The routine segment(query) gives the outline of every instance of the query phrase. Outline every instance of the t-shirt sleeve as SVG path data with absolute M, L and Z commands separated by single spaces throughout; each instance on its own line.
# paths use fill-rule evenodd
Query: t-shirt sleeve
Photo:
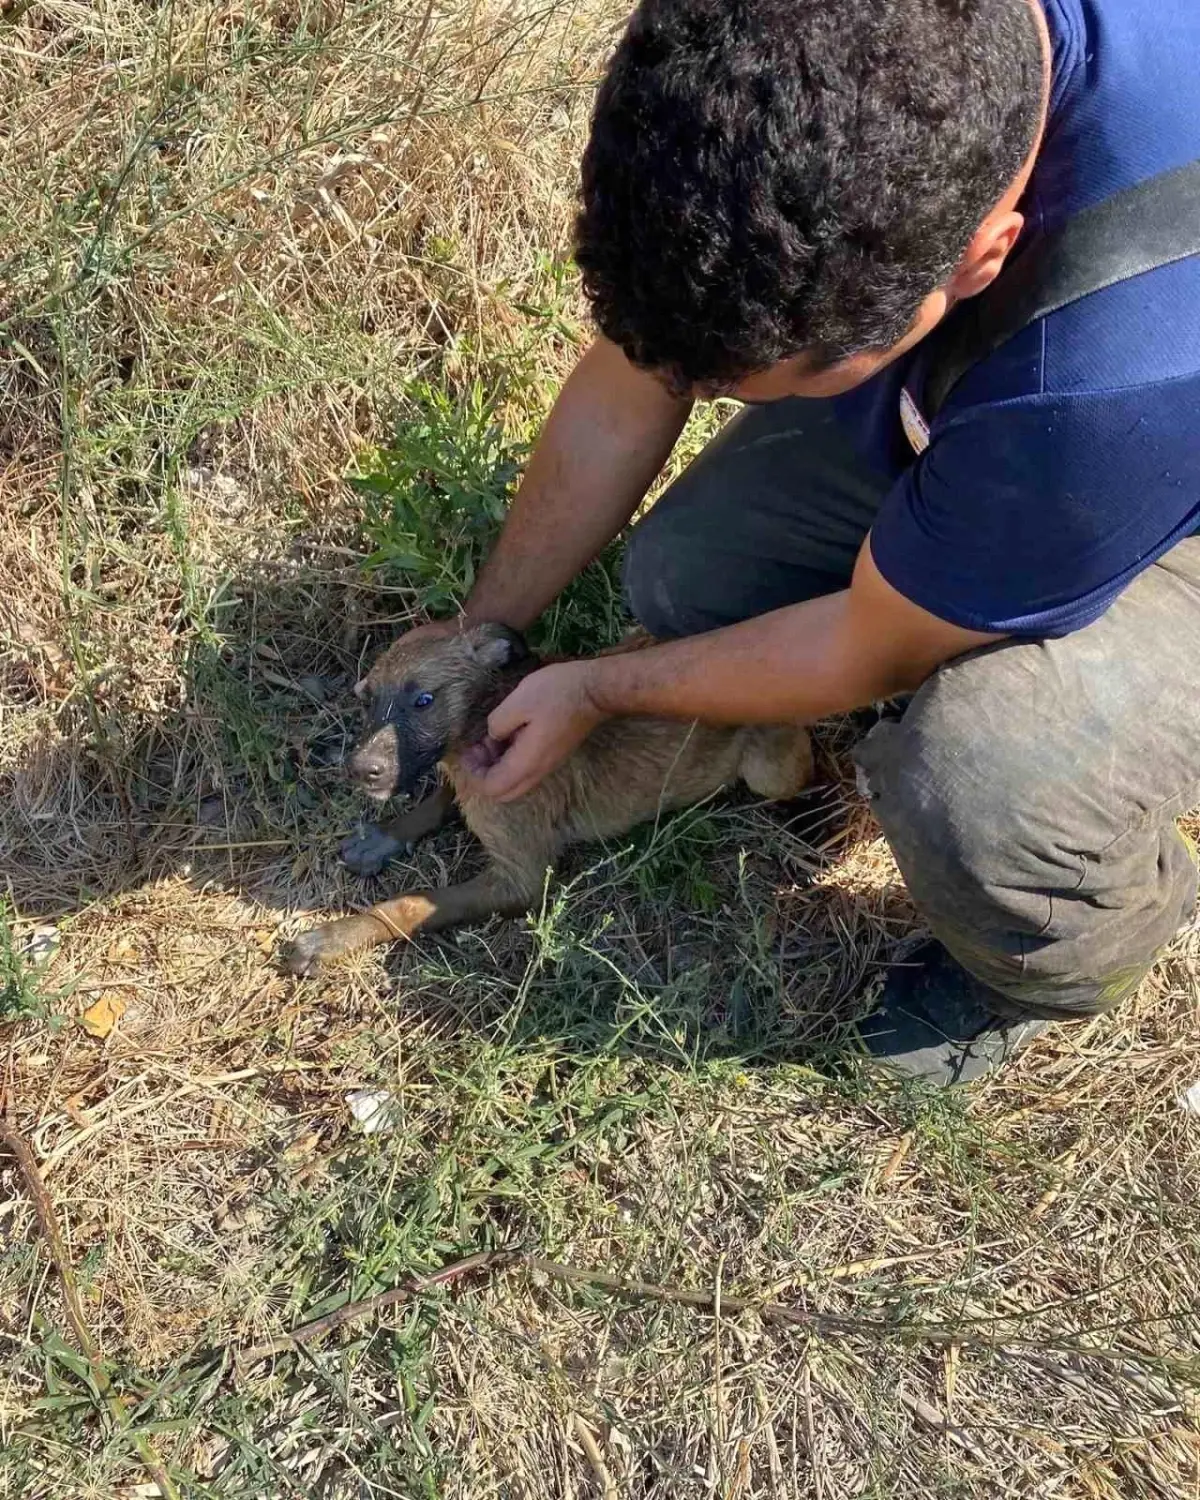
M 937 423 L 930 446 L 887 495 L 871 534 L 875 565 L 894 588 L 930 613 L 966 628 L 1014 635 L 1065 636 L 1098 617 L 1137 574 L 1200 525 L 1200 378 L 1190 377 L 1109 391 L 1043 395 L 970 407 Z

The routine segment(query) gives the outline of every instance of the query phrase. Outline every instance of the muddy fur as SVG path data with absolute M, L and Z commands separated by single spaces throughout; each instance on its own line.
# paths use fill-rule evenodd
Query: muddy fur
M 530 793 L 512 803 L 498 803 L 481 795 L 468 764 L 486 741 L 487 716 L 523 677 L 541 665 L 517 634 L 499 625 L 482 625 L 439 637 L 418 632 L 401 638 L 383 653 L 359 687 L 367 706 L 368 730 L 346 764 L 349 774 L 375 801 L 416 787 L 436 765 L 443 785 L 409 811 L 354 836 L 342 847 L 343 859 L 361 873 L 375 873 L 395 854 L 436 829 L 455 804 L 489 856 L 482 875 L 461 885 L 407 894 L 305 933 L 284 954 L 291 971 L 306 974 L 320 962 L 358 948 L 501 913 L 519 914 L 539 900 L 546 874 L 569 845 L 617 836 L 667 811 L 695 803 L 741 779 L 758 795 L 773 800 L 795 796 L 812 778 L 812 754 L 807 731 L 797 726 L 716 727 L 648 717 L 610 719 L 601 724 L 566 762 Z M 637 649 L 648 642 L 640 635 L 616 649 Z

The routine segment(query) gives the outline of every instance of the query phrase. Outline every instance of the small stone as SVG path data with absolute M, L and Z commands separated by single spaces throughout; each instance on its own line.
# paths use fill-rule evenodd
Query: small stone
M 51 924 L 45 924 L 35 928 L 28 938 L 25 945 L 25 956 L 30 963 L 41 964 L 48 961 L 57 951 L 61 942 L 61 936 L 57 927 Z
M 199 804 L 197 811 L 197 824 L 204 826 L 221 825 L 225 820 L 225 801 L 222 795 L 204 797 Z

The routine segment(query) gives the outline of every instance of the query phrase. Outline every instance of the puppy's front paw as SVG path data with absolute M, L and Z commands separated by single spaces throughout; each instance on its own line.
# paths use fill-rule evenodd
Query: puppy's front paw
M 398 854 L 411 851 L 412 846 L 398 839 L 375 823 L 359 829 L 342 843 L 339 851 L 341 860 L 355 873 L 362 876 L 372 876 L 378 874 L 389 860 Z
M 292 974 L 302 977 L 311 976 L 320 965 L 324 947 L 321 928 L 316 928 L 300 935 L 296 938 L 284 944 L 279 955 L 281 966 Z

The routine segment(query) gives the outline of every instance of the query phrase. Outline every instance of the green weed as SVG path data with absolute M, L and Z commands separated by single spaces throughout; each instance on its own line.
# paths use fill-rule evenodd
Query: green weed
M 6 900 L 0 896 L 0 1021 L 44 1016 L 46 1008 L 40 985 L 40 970 L 45 966 L 30 962 L 16 940 L 13 923 L 14 914 Z
M 423 380 L 406 390 L 406 414 L 396 425 L 390 444 L 373 452 L 350 481 L 364 499 L 363 531 L 371 551 L 365 565 L 385 580 L 401 582 L 414 591 L 421 610 L 436 617 L 455 612 L 466 600 L 479 568 L 498 536 L 529 445 L 510 436 L 500 418 L 497 401 L 476 378 L 462 392 L 451 392 Z M 625 624 L 619 579 L 620 547 L 614 544 L 574 582 L 530 634 L 535 648 L 574 656 L 617 642 Z
M 629 846 L 630 874 L 634 888 L 647 900 L 679 903 L 703 912 L 713 912 L 721 897 L 714 875 L 714 861 L 727 845 L 728 829 L 704 809 L 691 809 L 663 820 L 659 825 L 645 825 L 632 833 Z
M 460 607 L 473 583 L 476 571 L 500 528 L 526 449 L 505 438 L 480 381 L 475 380 L 459 400 L 425 381 L 414 384 L 407 394 L 413 413 L 397 424 L 391 444 L 375 453 L 369 466 L 350 481 L 365 499 L 363 531 L 373 549 L 366 565 L 382 572 L 394 572 L 416 588 L 421 608 L 439 615 Z

